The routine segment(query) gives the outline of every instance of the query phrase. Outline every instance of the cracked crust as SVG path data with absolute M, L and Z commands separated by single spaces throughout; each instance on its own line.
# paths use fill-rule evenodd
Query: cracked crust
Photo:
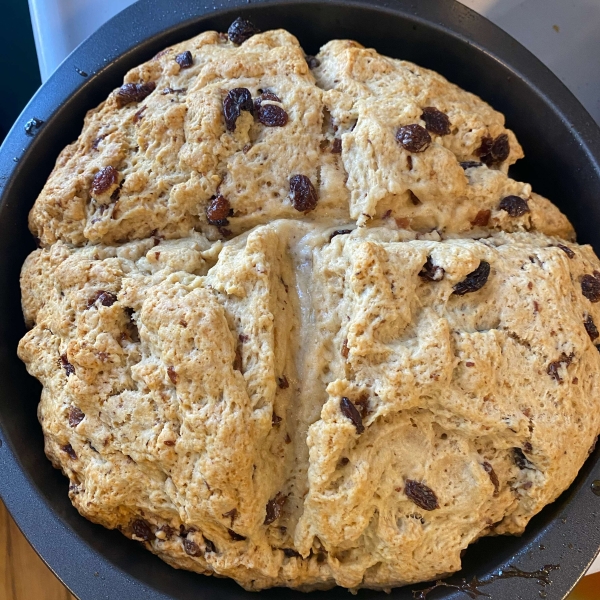
M 433 72 L 342 39 L 325 44 L 310 70 L 297 39 L 284 30 L 256 34 L 238 47 L 217 32 L 207 32 L 164 51 L 125 75 L 125 84 L 146 84 L 132 103 L 118 89 L 87 115 L 80 138 L 64 150 L 30 214 L 30 228 L 44 246 L 27 257 L 21 276 L 23 313 L 30 330 L 19 344 L 19 356 L 44 386 L 38 411 L 49 459 L 70 479 L 69 497 L 82 516 L 140 542 L 174 567 L 232 578 L 250 591 L 281 585 L 307 590 L 342 586 L 381 589 L 431 579 L 459 569 L 461 551 L 481 535 L 521 533 L 531 518 L 571 484 L 600 430 L 599 385 L 600 263 L 589 247 L 575 245 L 573 227 L 555 206 L 506 174 L 523 152 L 500 112 Z M 245 109 L 231 132 L 226 129 L 222 103 L 230 90 L 242 87 L 289 115 L 284 127 L 267 127 Z M 421 152 L 408 151 L 395 139 L 399 126 L 427 126 L 422 112 L 430 106 L 444 112 L 450 125 Z M 299 213 L 290 202 L 289 182 L 292 175 L 308 176 L 318 195 L 316 209 Z M 487 275 L 461 295 L 452 292 L 482 264 Z M 505 144 L 503 160 L 488 152 L 495 139 Z M 312 197 L 296 199 L 298 207 L 313 206 Z
M 151 83 L 156 87 L 146 98 L 124 105 L 117 89 L 103 103 L 87 114 L 81 136 L 62 152 L 29 217 L 29 227 L 44 246 L 60 240 L 77 245 L 92 243 L 115 244 L 156 235 L 168 238 L 182 237 L 197 229 L 213 240 L 232 236 L 279 218 L 314 220 L 332 218 L 357 220 L 360 225 L 377 223 L 384 215 L 397 220 L 397 226 L 422 231 L 437 230 L 447 233 L 462 233 L 481 226 L 481 211 L 496 212 L 504 193 L 517 193 L 530 202 L 530 214 L 514 220 L 495 213 L 484 227 L 507 230 L 534 230 L 571 239 L 573 234 L 569 221 L 550 203 L 531 193 L 531 187 L 506 178 L 507 167 L 523 155 L 514 134 L 504 127 L 504 117 L 476 96 L 463 91 L 435 73 L 406 62 L 390 59 L 350 41 L 330 41 L 319 54 L 320 66 L 311 72 L 296 38 L 282 29 L 255 35 L 238 47 L 216 32 L 207 32 L 163 51 L 153 59 L 127 73 L 125 84 Z M 222 104 L 230 89 L 246 87 L 254 99 L 267 90 L 281 100 L 266 99 L 262 102 L 283 108 L 289 116 L 285 127 L 268 127 L 243 110 L 233 132 L 226 130 Z M 447 113 L 452 125 L 449 135 L 433 136 L 430 148 L 417 154 L 406 151 L 394 140 L 398 126 L 414 123 L 424 125 L 421 109 L 431 105 Z M 503 162 L 465 173 L 459 162 L 479 159 L 477 151 L 484 138 L 506 135 L 511 151 Z M 300 174 L 308 177 L 318 192 L 317 208 L 307 213 L 297 212 L 290 200 L 290 177 Z M 217 193 L 228 200 L 230 211 L 220 227 L 209 223 L 205 211 Z M 110 166 L 116 178 L 108 188 L 94 191 L 94 176 Z M 185 50 L 192 53 L 193 65 L 183 70 L 174 58 Z
M 307 590 L 333 586 L 383 588 L 429 579 L 460 568 L 460 551 L 483 534 L 521 532 L 531 517 L 570 485 L 600 429 L 598 399 L 600 356 L 583 322 L 588 318 L 600 323 L 600 308 L 582 295 L 581 278 L 600 269 L 592 249 L 541 235 L 500 233 L 482 240 L 443 239 L 435 232 L 426 237 L 385 228 L 361 228 L 332 237 L 333 227 L 280 220 L 216 248 L 200 235 L 175 241 L 142 240 L 115 247 L 96 245 L 77 250 L 60 242 L 30 255 L 22 271 L 25 318 L 34 326 L 19 344 L 19 356 L 44 386 L 39 412 L 49 457 L 70 479 L 70 499 L 85 517 L 140 541 L 173 566 L 233 578 L 249 590 L 282 584 Z M 490 264 L 490 277 L 480 290 L 460 297 L 451 292 L 483 260 Z M 407 481 L 416 481 L 433 491 L 439 507 L 428 511 L 406 495 Z M 357 407 L 364 433 L 340 406 L 344 396 Z M 435 282 L 419 275 L 428 259 L 444 276 Z

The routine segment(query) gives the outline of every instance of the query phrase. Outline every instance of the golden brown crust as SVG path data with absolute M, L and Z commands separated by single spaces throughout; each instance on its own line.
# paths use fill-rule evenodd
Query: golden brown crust
M 432 72 L 341 39 L 325 45 L 312 72 L 296 39 L 283 30 L 255 35 L 238 47 L 211 31 L 168 49 L 126 75 L 130 97 L 117 90 L 87 115 L 80 138 L 64 150 L 30 214 L 30 227 L 44 246 L 27 257 L 21 276 L 23 312 L 30 330 L 19 344 L 19 356 L 44 386 L 39 411 L 48 458 L 70 478 L 69 497 L 82 516 L 138 540 L 172 566 L 234 579 L 249 590 L 285 585 L 305 590 L 342 586 L 382 589 L 433 578 L 460 569 L 460 551 L 483 534 L 520 534 L 530 519 L 570 485 L 600 430 L 599 383 L 600 263 L 589 247 L 575 245 L 572 226 L 554 205 L 505 173 L 523 152 L 500 112 Z M 222 101 L 234 88 L 245 88 L 278 115 L 281 126 L 266 125 L 258 110 L 242 110 L 233 130 L 226 127 Z M 406 125 L 429 141 L 417 152 L 414 140 L 398 142 L 397 131 Z M 189 49 L 194 64 L 183 69 L 174 57 Z
M 125 75 L 125 84 L 154 84 L 155 90 L 141 100 L 123 105 L 117 89 L 86 117 L 81 137 L 62 152 L 52 173 L 30 214 L 28 225 L 45 246 L 59 240 L 78 245 L 88 242 L 113 244 L 158 235 L 169 238 L 183 237 L 195 228 L 213 239 L 225 238 L 279 218 L 318 220 L 325 218 L 354 219 L 362 226 L 386 215 L 417 231 L 430 230 L 459 233 L 471 230 L 477 213 L 498 207 L 503 190 L 513 188 L 530 200 L 531 187 L 506 178 L 505 172 L 523 153 L 512 132 L 504 127 L 504 117 L 480 99 L 458 88 L 437 74 L 407 62 L 390 59 L 347 41 L 329 42 L 319 54 L 321 64 L 312 75 L 296 38 L 283 30 L 257 34 L 238 47 L 212 31 L 173 47 Z M 232 132 L 227 130 L 223 112 L 224 98 L 234 88 L 247 88 L 255 100 L 264 92 L 276 95 L 261 101 L 286 111 L 288 119 L 284 126 L 265 126 L 256 113 L 242 111 Z M 400 125 L 425 123 L 422 118 L 423 109 L 432 106 L 446 113 L 450 121 L 448 135 L 433 135 L 427 150 L 412 154 L 394 139 Z M 490 228 L 511 230 L 527 228 L 570 238 L 571 224 L 556 210 L 549 216 L 532 202 L 530 215 L 522 220 L 491 219 Z M 510 150 L 505 160 L 477 170 L 489 183 L 476 186 L 459 162 L 484 160 L 477 154 L 483 140 L 507 136 Z M 296 209 L 291 199 L 290 180 L 293 175 L 308 176 L 318 196 L 316 208 L 307 213 Z M 222 226 L 210 224 L 205 211 L 216 194 L 228 199 L 230 210 Z M 115 169 L 115 181 L 105 189 L 94 188 L 94 179 L 105 168 Z M 192 52 L 194 64 L 182 70 L 174 57 L 186 49 Z
M 152 240 L 74 250 L 58 243 L 29 257 L 21 278 L 27 313 L 35 325 L 19 345 L 19 355 L 45 386 L 39 411 L 49 458 L 71 479 L 70 498 L 84 516 L 142 541 L 172 565 L 234 578 L 250 590 L 282 584 L 307 589 L 334 585 L 381 588 L 428 579 L 460 568 L 460 550 L 485 533 L 521 533 L 528 520 L 569 486 L 600 429 L 598 399 L 600 356 L 583 322 L 600 320 L 598 305 L 582 295 L 582 278 L 600 269 L 591 249 L 537 234 L 498 234 L 483 240 L 441 240 L 436 233 L 418 240 L 415 235 L 383 228 L 360 228 L 331 238 L 332 228 L 283 220 L 259 228 L 225 245 L 218 255 L 201 236 L 154 244 Z M 480 290 L 460 296 L 453 292 L 483 261 L 490 265 L 489 276 Z M 437 506 L 422 507 L 406 490 L 412 480 L 434 492 Z M 423 277 L 427 259 L 443 276 Z M 342 405 L 343 398 L 357 407 L 358 421 Z

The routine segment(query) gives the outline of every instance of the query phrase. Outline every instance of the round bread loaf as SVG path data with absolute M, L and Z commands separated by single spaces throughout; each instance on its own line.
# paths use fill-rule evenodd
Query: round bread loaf
M 461 569 L 461 551 L 484 534 L 521 534 L 530 519 L 571 484 L 600 431 L 600 332 L 600 262 L 589 246 L 576 245 L 571 225 L 553 204 L 507 176 L 508 167 L 523 153 L 500 113 L 435 73 L 344 40 L 327 43 L 317 57 L 306 57 L 294 36 L 280 29 L 240 39 L 240 26 L 229 36 L 210 31 L 166 50 L 126 75 L 124 85 L 88 114 L 80 138 L 65 149 L 30 214 L 30 227 L 43 246 L 27 257 L 21 279 L 24 317 L 30 329 L 19 345 L 19 356 L 43 385 L 39 413 L 48 457 L 69 479 L 69 498 L 84 517 L 135 539 L 175 567 L 232 578 L 250 591 L 282 585 L 308 590 L 332 587 L 383 589 L 426 580 Z

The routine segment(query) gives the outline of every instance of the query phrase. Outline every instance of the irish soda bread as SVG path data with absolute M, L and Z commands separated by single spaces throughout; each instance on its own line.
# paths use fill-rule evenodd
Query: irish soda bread
M 507 176 L 508 166 L 524 154 L 499 112 L 432 72 L 341 39 L 327 43 L 317 57 L 307 57 L 292 34 L 281 30 L 257 33 L 248 22 L 237 20 L 226 35 L 210 31 L 164 51 L 126 75 L 124 85 L 88 114 L 80 138 L 64 150 L 30 214 L 30 228 L 41 244 L 22 267 L 23 314 L 30 329 L 19 345 L 19 355 L 43 386 L 39 412 L 49 459 L 69 477 L 69 497 L 82 516 L 139 541 L 174 567 L 232 578 L 249 590 L 285 585 L 307 590 L 334 586 L 386 588 L 426 580 L 460 569 L 462 550 L 483 534 L 520 534 L 531 518 L 571 484 L 600 431 L 600 303 L 600 263 L 590 247 L 576 245 L 570 223 L 553 204 Z

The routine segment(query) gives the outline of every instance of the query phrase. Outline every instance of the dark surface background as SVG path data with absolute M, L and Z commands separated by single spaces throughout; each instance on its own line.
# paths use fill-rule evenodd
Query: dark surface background
M 0 14 L 0 144 L 19 114 L 41 83 L 30 17 L 27 0 L 4 0 L 0 3 L 2 7 Z

